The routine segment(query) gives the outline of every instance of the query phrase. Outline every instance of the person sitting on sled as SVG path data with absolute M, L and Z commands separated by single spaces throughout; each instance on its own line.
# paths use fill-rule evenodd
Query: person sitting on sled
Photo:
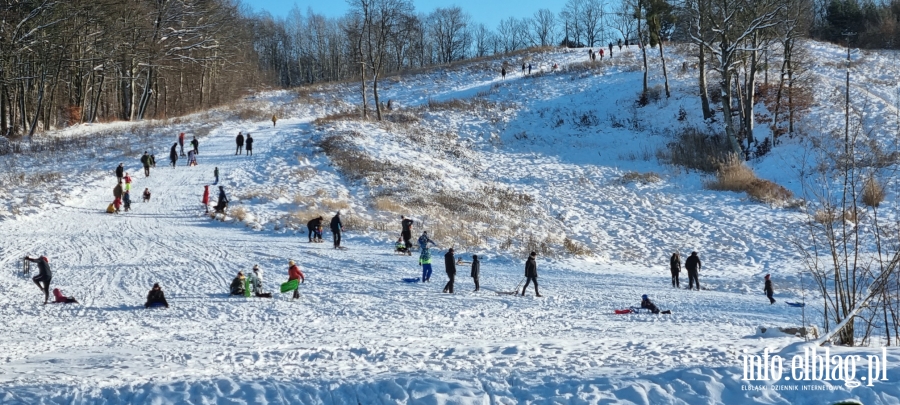
M 149 308 L 162 306 L 168 308 L 169 306 L 162 290 L 159 284 L 155 283 L 152 288 L 149 292 L 147 296 L 147 300 L 145 304 L 145 308 Z
M 396 252 L 405 254 L 409 253 L 409 249 L 407 249 L 407 247 L 402 237 L 399 237 L 395 245 L 396 251 L 395 249 Z
M 55 303 L 78 303 L 78 301 L 73 297 L 67 297 L 63 295 L 60 289 L 56 288 L 52 291 L 55 297 Z
M 641 308 L 644 309 L 649 309 L 652 313 L 657 314 L 663 313 L 664 314 L 671 314 L 671 311 L 667 310 L 661 312 L 657 306 L 649 299 L 647 294 L 642 295 Z

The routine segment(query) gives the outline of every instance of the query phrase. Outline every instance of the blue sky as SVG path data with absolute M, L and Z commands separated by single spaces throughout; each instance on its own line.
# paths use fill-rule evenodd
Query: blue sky
M 500 21 L 511 16 L 519 18 L 530 17 L 540 8 L 547 8 L 556 13 L 560 11 L 565 3 L 565 0 L 523 0 L 517 1 L 501 0 L 412 0 L 418 12 L 429 12 L 438 7 L 446 7 L 457 5 L 470 14 L 475 22 L 484 23 L 489 29 L 495 29 Z M 311 7 L 316 13 L 331 17 L 337 17 L 343 15 L 348 8 L 346 0 L 315 1 L 311 0 L 241 0 L 256 11 L 267 11 L 274 16 L 285 16 L 295 4 L 304 12 Z

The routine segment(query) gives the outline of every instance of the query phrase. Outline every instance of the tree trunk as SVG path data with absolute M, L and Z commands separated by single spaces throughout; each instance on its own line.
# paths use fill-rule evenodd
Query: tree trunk
M 737 140 L 732 114 L 732 101 L 733 97 L 732 82 L 732 72 L 723 69 L 722 88 L 722 100 L 723 116 L 725 123 L 725 130 L 727 139 L 733 151 L 737 156 L 742 157 L 742 152 Z
M 660 39 L 658 42 L 659 52 L 660 50 L 660 56 L 664 78 L 664 84 L 666 96 L 668 98 L 670 98 L 670 91 L 668 79 L 667 70 L 666 64 L 664 56 L 662 40 Z
M 755 80 L 757 73 L 758 57 L 758 53 L 757 49 L 759 45 L 759 35 L 758 33 L 753 36 L 753 49 L 750 55 L 750 66 L 746 82 L 745 95 L 746 99 L 744 103 L 745 112 L 744 115 L 744 131 L 747 136 L 748 151 L 751 143 L 755 141 L 753 134 L 754 126 L 755 122 L 754 118 L 755 90 Z
M 152 65 L 147 68 L 146 79 L 144 87 L 141 96 L 137 112 L 137 120 L 143 120 L 148 106 L 150 101 L 150 96 L 152 92 L 153 80 L 153 70 Z
M 643 32 L 641 28 L 641 22 L 642 14 L 637 19 L 637 24 L 638 42 L 640 47 L 642 51 L 643 63 L 643 75 L 642 94 L 646 95 L 648 91 L 648 63 L 646 50 L 646 46 L 643 42 Z M 643 7 L 640 1 L 638 7 L 638 12 L 642 13 Z
M 713 118 L 713 112 L 710 106 L 708 92 L 706 69 L 705 52 L 705 47 L 700 44 L 699 49 L 698 67 L 699 71 L 699 83 L 701 102 L 702 109 L 704 120 L 707 120 Z
M 36 102 L 34 107 L 35 113 L 30 124 L 30 128 L 28 134 L 28 138 L 33 136 L 37 126 L 43 105 L 44 91 L 46 77 L 47 75 L 45 71 L 41 71 L 41 77 L 40 82 L 38 86 L 38 93 Z
M 378 89 L 378 72 L 376 71 L 373 76 L 373 91 L 376 114 L 377 120 L 380 121 L 382 120 L 381 104 L 380 103 Z

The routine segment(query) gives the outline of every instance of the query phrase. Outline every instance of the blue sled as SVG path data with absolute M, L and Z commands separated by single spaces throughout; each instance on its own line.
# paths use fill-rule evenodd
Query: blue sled
M 805 307 L 806 304 L 805 303 L 793 302 L 786 302 L 787 305 L 794 307 Z
M 404 278 L 401 280 L 407 283 L 415 283 L 420 281 L 420 278 L 418 277 L 414 277 L 416 278 Z

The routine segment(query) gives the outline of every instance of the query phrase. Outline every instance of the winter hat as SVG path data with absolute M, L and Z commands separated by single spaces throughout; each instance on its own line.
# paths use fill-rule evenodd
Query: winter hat
M 293 260 L 289 260 L 289 265 L 293 266 L 294 264 L 295 266 L 295 262 Z
M 530 254 L 531 257 L 535 257 L 536 256 L 536 252 L 532 251 Z
M 238 276 L 242 276 L 244 275 L 242 271 L 239 271 L 238 274 Z
M 765 279 L 769 280 L 768 279 L 770 278 L 770 274 L 766 274 L 765 277 Z
M 255 264 L 253 267 L 253 271 L 256 272 L 258 272 L 260 269 L 258 264 Z
M 473 260 L 477 260 L 478 258 L 478 256 L 476 255 L 471 256 L 473 257 Z
M 697 252 L 696 251 L 692 251 L 691 255 L 692 254 L 693 255 L 697 255 Z
M 154 283 L 153 288 L 160 288 L 159 283 Z
M 454 250 L 452 247 L 449 249 L 449 253 L 450 251 L 451 253 L 455 251 Z
M 642 294 L 642 299 L 648 299 L 648 295 L 644 294 L 643 296 Z

